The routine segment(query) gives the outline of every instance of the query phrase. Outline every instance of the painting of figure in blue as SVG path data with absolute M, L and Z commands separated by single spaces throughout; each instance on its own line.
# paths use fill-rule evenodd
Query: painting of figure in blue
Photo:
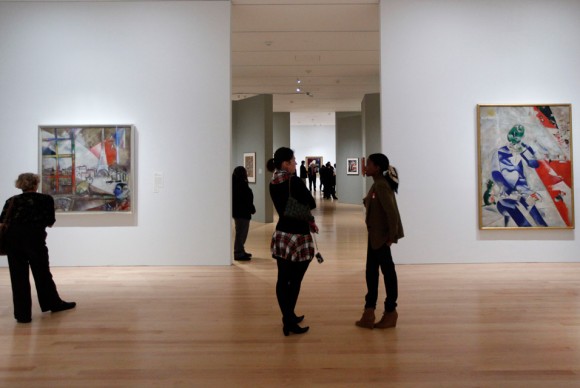
M 54 197 L 57 212 L 132 212 L 132 126 L 128 125 L 118 126 L 43 126 L 39 128 L 40 134 L 41 191 Z
M 481 229 L 496 228 L 574 228 L 571 138 L 570 105 L 534 106 L 489 106 L 479 105 L 478 110 L 479 123 L 480 195 L 480 225 Z

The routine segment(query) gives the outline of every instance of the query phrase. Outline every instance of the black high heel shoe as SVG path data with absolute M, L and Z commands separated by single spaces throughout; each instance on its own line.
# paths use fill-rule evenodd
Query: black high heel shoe
M 299 324 L 297 323 L 301 323 L 304 320 L 305 316 L 303 315 L 301 316 L 295 316 L 294 321 L 294 323 Z
M 309 326 L 303 327 L 298 326 L 298 324 L 295 324 L 291 326 L 284 326 L 283 328 L 283 332 L 285 336 L 289 336 L 290 333 L 298 334 L 302 334 L 307 332 L 309 330 Z

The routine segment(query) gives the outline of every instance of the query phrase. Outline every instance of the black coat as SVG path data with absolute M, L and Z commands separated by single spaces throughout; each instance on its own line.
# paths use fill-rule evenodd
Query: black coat
M 255 207 L 253 203 L 254 198 L 253 193 L 249 186 L 248 182 L 233 176 L 232 181 L 232 218 L 251 219 L 251 217 L 256 211 Z
M 277 212 L 279 215 L 279 220 L 275 229 L 283 232 L 295 234 L 301 234 L 305 235 L 310 233 L 310 229 L 309 222 L 292 219 L 284 216 L 285 210 L 289 196 L 290 190 L 288 179 L 285 182 L 276 184 L 277 183 L 270 183 L 270 194 Z M 291 185 L 292 195 L 297 201 L 308 206 L 312 209 L 316 208 L 316 203 L 310 192 L 302 180 L 296 177 L 291 177 L 292 181 Z
M 301 165 L 300 168 L 300 178 L 302 179 L 306 179 L 308 176 L 308 172 L 306 167 L 304 166 L 306 165 Z

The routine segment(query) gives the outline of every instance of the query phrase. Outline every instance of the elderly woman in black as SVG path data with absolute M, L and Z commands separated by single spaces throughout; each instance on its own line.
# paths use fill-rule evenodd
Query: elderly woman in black
M 40 306 L 42 311 L 58 312 L 74 308 L 77 303 L 64 301 L 60 298 L 50 271 L 48 250 L 46 244 L 46 227 L 52 227 L 55 221 L 55 211 L 53 198 L 48 195 L 37 193 L 39 181 L 38 175 L 30 173 L 24 173 L 19 176 L 15 186 L 24 192 L 7 200 L 0 216 L 0 222 L 9 224 L 6 247 L 13 294 L 14 316 L 19 323 L 31 323 L 31 309 L 32 303 L 29 276 L 29 266 L 32 271 L 37 291 Z
M 290 333 L 301 334 L 307 332 L 310 327 L 301 327 L 297 324 L 304 320 L 304 316 L 296 316 L 295 309 L 301 286 L 302 280 L 309 265 L 315 254 L 313 241 L 311 233 L 318 231 L 313 219 L 309 222 L 287 217 L 285 211 L 290 194 L 300 203 L 312 209 L 316 207 L 315 201 L 303 181 L 295 175 L 296 169 L 296 162 L 294 153 L 290 148 L 282 147 L 275 152 L 274 158 L 268 162 L 268 169 L 274 173 L 270 186 L 270 194 L 279 217 L 272 239 L 271 246 L 272 257 L 277 260 L 278 276 L 276 287 L 276 294 L 283 317 L 283 332 L 286 337 Z

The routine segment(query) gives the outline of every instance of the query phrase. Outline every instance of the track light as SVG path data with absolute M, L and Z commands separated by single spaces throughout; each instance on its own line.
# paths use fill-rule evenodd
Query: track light
M 299 87 L 297 87 L 296 90 L 297 93 L 300 93 L 302 89 Z

